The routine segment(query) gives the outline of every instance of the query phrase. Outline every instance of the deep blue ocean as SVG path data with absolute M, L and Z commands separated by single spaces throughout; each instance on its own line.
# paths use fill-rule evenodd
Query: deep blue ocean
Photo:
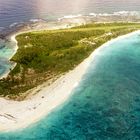
M 31 19 L 40 19 L 51 20 L 55 20 L 62 17 L 66 15 L 84 14 L 88 15 L 90 13 L 111 13 L 121 11 L 140 11 L 140 1 L 138 0 L 0 0 L 0 27 L 7 27 L 12 24 L 15 23 L 23 22 L 28 21 Z
M 102 48 L 96 56 L 92 61 L 86 73 L 83 77 L 78 87 L 74 89 L 72 96 L 62 105 L 58 107 L 52 112 L 47 116 L 37 123 L 32 125 L 25 129 L 14 132 L 4 133 L 0 133 L 0 140 L 139 140 L 140 138 L 140 33 L 136 33 L 128 37 L 118 39 L 109 44 Z

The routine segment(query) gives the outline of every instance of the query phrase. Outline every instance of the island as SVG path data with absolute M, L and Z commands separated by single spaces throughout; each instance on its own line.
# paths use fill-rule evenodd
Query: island
M 140 23 L 132 23 L 117 22 L 113 23 L 91 23 L 78 26 L 67 29 L 51 30 L 47 30 L 19 33 L 11 37 L 12 41 L 16 41 L 17 46 L 18 48 L 16 53 L 11 59 L 16 65 L 10 72 L 7 77 L 0 80 L 0 96 L 3 98 L 0 98 L 0 130 L 7 131 L 25 127 L 39 120 L 43 116 L 48 114 L 55 108 L 59 105 L 65 102 L 71 95 L 74 88 L 78 85 L 86 71 L 91 61 L 100 48 L 105 46 L 103 44 L 121 35 L 124 35 L 136 31 L 140 29 Z

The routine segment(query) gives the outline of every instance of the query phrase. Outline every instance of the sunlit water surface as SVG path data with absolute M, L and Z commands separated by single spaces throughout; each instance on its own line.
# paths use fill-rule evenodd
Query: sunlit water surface
M 18 22 L 23 22 L 27 21 L 31 19 L 38 19 L 54 20 L 61 17 L 66 15 L 79 14 L 88 14 L 92 12 L 97 13 L 110 13 L 120 11 L 140 11 L 139 9 L 140 5 L 140 1 L 138 0 L 0 0 L 0 27 L 6 27 L 13 23 Z

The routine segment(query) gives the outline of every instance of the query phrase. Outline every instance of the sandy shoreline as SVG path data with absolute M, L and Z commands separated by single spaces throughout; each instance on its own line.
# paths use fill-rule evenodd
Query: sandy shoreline
M 0 98 L 0 130 L 3 131 L 7 131 L 14 130 L 19 128 L 23 128 L 39 120 L 42 116 L 46 115 L 53 109 L 64 102 L 71 94 L 73 89 L 77 86 L 86 70 L 90 62 L 89 59 L 91 59 L 91 57 L 83 61 L 78 67 L 68 73 L 57 80 L 52 85 L 48 86 L 44 84 L 44 87 L 34 96 L 30 98 L 32 99 L 28 99 L 24 101 L 18 102 L 19 101 L 14 101 L 6 100 L 2 98 Z
M 38 121 L 44 116 L 48 114 L 55 108 L 59 105 L 65 102 L 72 94 L 73 89 L 78 85 L 86 71 L 91 62 L 97 55 L 100 55 L 100 52 L 99 52 L 102 48 L 107 46 L 114 41 L 118 39 L 126 37 L 132 35 L 136 33 L 140 33 L 140 31 L 135 31 L 135 32 L 124 35 L 112 40 L 107 42 L 97 49 L 86 59 L 73 70 L 69 72 L 65 75 L 61 77 L 52 84 L 49 86 L 44 84 L 42 88 L 37 88 L 35 89 L 40 91 L 35 95 L 28 99 L 24 101 L 19 102 L 17 101 L 12 101 L 1 98 L 0 99 L 0 131 L 13 131 L 17 129 L 22 129 Z M 12 39 L 16 41 L 14 36 L 12 36 Z

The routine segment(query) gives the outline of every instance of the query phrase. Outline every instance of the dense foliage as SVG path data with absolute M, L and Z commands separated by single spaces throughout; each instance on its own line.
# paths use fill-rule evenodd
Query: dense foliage
M 73 66 L 81 61 L 83 55 L 84 55 L 88 54 L 91 49 L 90 47 L 86 46 L 80 45 L 78 41 L 83 38 L 87 38 L 91 36 L 96 36 L 100 35 L 104 33 L 104 30 L 91 30 L 89 31 L 63 31 L 54 33 L 52 32 L 31 33 L 23 34 L 17 37 L 17 39 L 19 43 L 20 49 L 19 49 L 17 54 L 14 56 L 12 60 L 20 64 L 25 67 L 30 68 L 32 68 L 40 72 L 48 70 L 55 71 L 59 71 L 64 72 L 71 69 Z M 77 53 L 81 53 L 78 56 Z

